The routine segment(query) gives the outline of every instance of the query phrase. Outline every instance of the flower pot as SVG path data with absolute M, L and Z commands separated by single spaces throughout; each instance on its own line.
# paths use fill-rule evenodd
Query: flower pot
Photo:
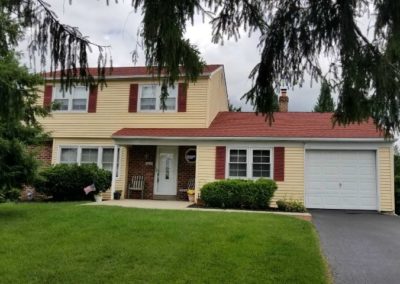
M 115 201 L 116 200 L 120 200 L 121 196 L 121 191 L 115 191 L 113 195 Z
M 193 194 L 188 194 L 189 203 L 190 202 L 194 202 L 195 200 L 195 195 Z
M 95 201 L 95 202 L 99 202 L 97 203 L 102 202 L 102 198 L 101 194 L 96 194 L 94 195 Z

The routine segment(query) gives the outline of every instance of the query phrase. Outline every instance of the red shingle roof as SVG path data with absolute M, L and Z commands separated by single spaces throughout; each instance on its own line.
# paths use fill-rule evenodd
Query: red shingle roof
M 111 75 L 110 74 L 110 68 L 106 68 L 106 77 L 111 77 L 109 78 L 118 77 L 135 77 L 152 76 L 152 74 L 147 67 L 143 66 L 137 66 L 133 67 L 113 67 L 113 69 Z M 223 65 L 219 64 L 215 64 L 213 65 L 206 65 L 203 70 L 203 75 L 207 75 L 211 73 L 216 70 Z M 97 76 L 97 67 L 95 68 L 89 68 L 89 72 L 94 76 Z M 48 73 L 44 73 L 43 76 L 47 78 L 51 77 L 52 79 L 53 75 L 54 74 L 50 74 L 48 71 Z M 60 77 L 60 72 L 56 70 L 56 77 Z
M 209 128 L 193 129 L 195 128 L 124 128 L 114 133 L 113 137 L 222 137 L 242 137 L 301 138 L 384 138 L 372 122 L 342 126 L 337 125 L 333 127 L 331 119 L 332 113 L 314 113 L 298 112 L 276 113 L 274 115 L 275 121 L 270 126 L 263 116 L 248 112 L 220 112 L 211 124 Z

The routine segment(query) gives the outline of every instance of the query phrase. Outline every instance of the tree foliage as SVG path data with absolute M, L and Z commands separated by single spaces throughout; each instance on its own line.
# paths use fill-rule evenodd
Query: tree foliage
M 242 28 L 250 33 L 257 31 L 261 34 L 260 39 L 261 59 L 250 74 L 254 83 L 252 87 L 242 98 L 252 103 L 256 112 L 264 114 L 272 122 L 274 109 L 274 92 L 283 80 L 289 86 L 303 85 L 307 73 L 314 80 L 328 78 L 338 94 L 338 102 L 334 115 L 334 122 L 340 124 L 360 123 L 371 118 L 386 135 L 391 135 L 400 128 L 399 106 L 400 96 L 400 1 L 396 0 L 185 0 L 132 0 L 133 8 L 142 12 L 143 18 L 140 34 L 142 37 L 147 66 L 159 76 L 163 83 L 163 97 L 167 96 L 166 90 L 167 84 L 173 84 L 182 73 L 187 80 L 195 80 L 201 72 L 204 63 L 196 46 L 184 37 L 188 21 L 193 23 L 196 12 L 200 12 L 211 21 L 213 29 L 213 42 L 221 43 L 227 38 L 239 39 Z M 61 79 L 68 86 L 75 80 L 89 84 L 91 77 L 87 68 L 87 52 L 92 44 L 74 28 L 60 24 L 44 0 L 0 0 L 3 10 L 13 11 L 22 24 L 34 28 L 33 38 L 30 51 L 38 53 L 43 61 L 49 49 L 53 69 L 57 68 L 61 69 Z M 103 47 L 92 45 L 99 48 L 99 77 L 101 81 L 105 74 L 105 65 L 108 60 Z M 360 19 L 374 14 L 374 25 L 367 28 L 372 32 L 370 37 L 359 25 Z M 331 60 L 327 73 L 320 67 L 321 55 Z M 13 41 L 13 26 L 7 24 L 4 28 L 10 37 L 7 42 Z
M 314 112 L 322 112 L 320 113 L 329 112 L 333 112 L 335 108 L 335 105 L 332 97 L 330 88 L 327 82 L 324 80 L 321 85 L 320 93 L 318 99 L 318 100 L 314 108 Z

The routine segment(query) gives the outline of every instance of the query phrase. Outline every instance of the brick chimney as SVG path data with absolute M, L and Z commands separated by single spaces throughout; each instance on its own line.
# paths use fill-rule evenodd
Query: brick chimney
M 287 88 L 285 87 L 281 87 L 281 89 L 279 99 L 279 112 L 288 112 L 288 105 L 289 99 L 287 95 Z

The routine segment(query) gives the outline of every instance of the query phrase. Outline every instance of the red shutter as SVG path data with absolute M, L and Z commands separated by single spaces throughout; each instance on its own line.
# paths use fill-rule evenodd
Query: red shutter
M 225 179 L 225 173 L 226 153 L 226 147 L 224 146 L 217 146 L 216 148 L 216 152 L 215 171 L 215 179 Z
M 187 84 L 183 83 L 179 83 L 178 90 L 178 112 L 186 112 L 187 100 Z
M 52 102 L 52 94 L 53 86 L 49 85 L 46 85 L 45 88 L 44 93 L 43 106 L 46 107 L 50 107 Z
M 277 181 L 284 181 L 285 153 L 285 148 L 283 147 L 275 147 L 274 150 L 274 180 Z
M 90 113 L 94 113 L 96 112 L 97 100 L 98 90 L 98 86 L 93 86 L 95 85 L 91 86 L 90 87 L 89 99 L 88 106 L 88 112 Z
M 137 112 L 138 94 L 138 84 L 131 84 L 130 87 L 129 100 L 129 104 L 128 111 L 131 112 Z

